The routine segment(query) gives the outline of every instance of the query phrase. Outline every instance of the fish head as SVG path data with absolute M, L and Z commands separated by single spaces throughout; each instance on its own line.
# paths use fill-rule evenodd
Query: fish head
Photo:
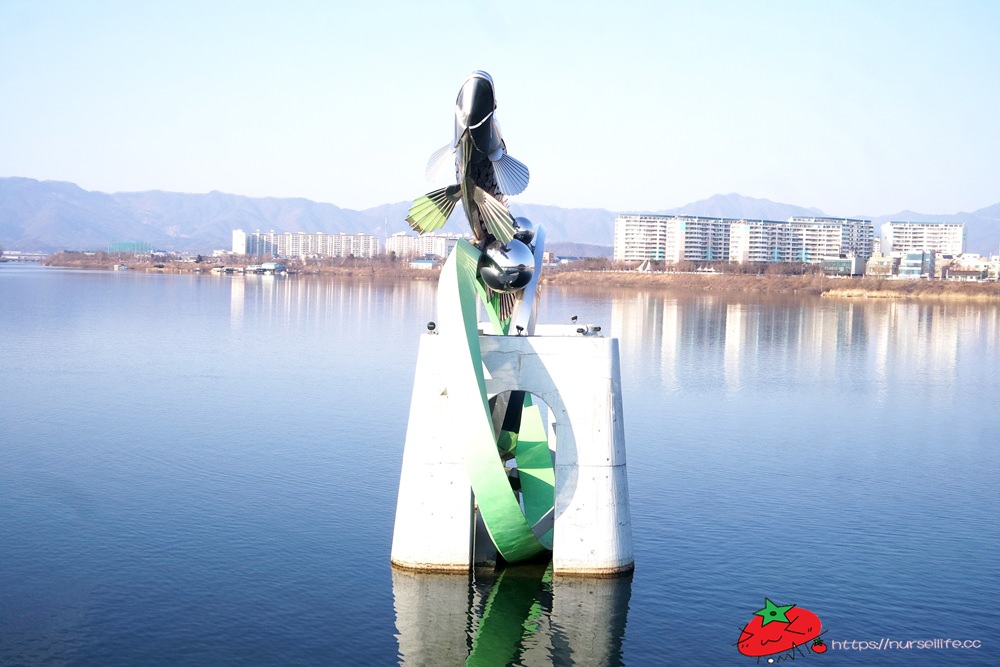
M 489 74 L 477 70 L 467 77 L 458 94 L 455 107 L 456 121 L 456 133 L 460 134 L 463 130 L 479 128 L 491 118 L 496 108 L 495 94 L 493 81 Z

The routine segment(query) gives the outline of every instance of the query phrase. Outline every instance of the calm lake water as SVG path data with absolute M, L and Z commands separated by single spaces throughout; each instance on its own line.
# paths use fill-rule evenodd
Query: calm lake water
M 436 313 L 433 282 L 355 282 L 309 278 L 192 276 L 73 271 L 0 264 L 0 652 L 1 665 L 691 665 L 754 665 L 734 644 L 766 599 L 811 610 L 822 620 L 828 652 L 794 654 L 805 665 L 1000 665 L 1000 459 L 996 442 L 1000 418 L 1000 307 L 980 304 L 888 302 L 546 288 L 539 321 L 566 323 L 573 314 L 620 338 L 628 466 L 636 566 L 631 578 L 551 581 L 543 572 L 521 567 L 498 578 L 433 577 L 392 571 L 389 561 L 396 493 L 419 336 Z M 975 641 L 977 648 L 919 648 L 916 641 Z

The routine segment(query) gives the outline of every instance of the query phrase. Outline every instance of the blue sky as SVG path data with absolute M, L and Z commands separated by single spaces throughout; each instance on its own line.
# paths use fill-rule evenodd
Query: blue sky
M 0 175 L 71 181 L 87 189 L 107 192 L 157 190 L 307 198 L 357 209 L 412 199 L 429 189 L 423 170 L 430 153 L 451 139 L 453 101 L 467 73 L 484 68 L 496 81 L 499 119 L 510 153 L 530 166 L 532 182 L 516 202 L 628 210 L 665 210 L 718 193 L 732 193 L 819 208 L 832 215 L 881 215 L 908 209 L 924 213 L 971 211 L 1000 201 L 1000 1 L 907 1 L 644 2 L 441 1 L 393 2 L 154 0 L 0 0 Z

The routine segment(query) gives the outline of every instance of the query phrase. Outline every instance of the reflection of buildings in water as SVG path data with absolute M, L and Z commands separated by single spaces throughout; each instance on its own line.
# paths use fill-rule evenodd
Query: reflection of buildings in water
M 416 573 L 392 568 L 392 578 L 401 665 L 506 664 L 550 664 L 571 660 L 574 664 L 621 665 L 623 640 L 631 591 L 631 576 L 600 579 L 550 577 L 545 566 L 530 565 L 505 568 L 490 582 L 473 581 L 469 576 Z
M 821 301 L 817 303 L 806 302 L 796 303 L 793 311 L 796 327 L 797 339 L 789 341 L 790 362 L 796 366 L 796 374 L 804 380 L 814 383 L 818 386 L 840 380 L 843 372 L 851 373 L 852 360 L 856 354 L 863 351 L 864 345 L 858 346 L 858 342 L 864 340 L 864 329 L 852 303 L 844 304 Z
M 876 401 L 880 404 L 884 402 L 888 394 L 889 386 L 889 373 L 891 332 L 892 328 L 890 324 L 896 304 L 890 302 L 886 307 L 875 311 L 868 319 L 873 332 L 872 338 L 873 344 L 872 353 L 873 357 L 872 366 Z
M 244 310 L 244 280 L 233 278 L 231 282 L 230 299 L 230 323 L 233 328 L 238 328 L 242 325 Z
M 740 389 L 750 373 L 763 383 L 793 376 L 817 384 L 836 380 L 861 380 L 868 375 L 868 348 L 873 340 L 881 342 L 882 362 L 877 352 L 875 362 L 884 364 L 884 328 L 879 326 L 874 312 L 881 304 L 793 298 L 743 301 L 716 296 L 675 296 L 640 292 L 632 295 L 616 295 L 612 304 L 613 327 L 620 335 L 623 360 L 636 359 L 660 370 L 660 386 L 668 390 L 703 383 L 715 377 L 730 390 Z M 925 341 L 919 336 L 908 344 L 925 349 L 928 344 L 946 359 L 953 359 L 954 341 L 947 343 Z
M 679 308 L 676 300 L 644 292 L 616 294 L 612 299 L 611 328 L 619 338 L 620 354 L 623 363 L 639 363 L 644 368 L 651 366 L 659 368 L 661 387 L 668 390 L 676 389 L 678 384 L 675 373 L 680 339 L 679 334 Z
M 726 305 L 723 375 L 726 388 L 730 390 L 738 390 L 741 386 L 741 359 L 744 346 L 744 339 L 747 315 L 747 307 L 743 304 L 736 303 Z
M 358 281 L 312 276 L 287 276 L 253 275 L 252 276 L 223 278 L 232 280 L 231 297 L 231 323 L 241 323 L 246 314 L 252 314 L 265 321 L 285 324 L 335 321 L 341 326 L 362 328 L 365 322 L 375 316 L 383 317 L 386 312 L 402 317 L 425 312 L 429 320 L 435 312 L 436 286 L 432 281 Z
M 792 299 L 764 302 L 728 304 L 725 323 L 727 356 L 740 356 L 727 367 L 727 376 L 751 369 L 767 383 L 773 378 L 793 376 L 818 383 L 827 382 L 833 377 L 842 358 L 855 343 L 859 332 L 854 311 L 827 307 L 823 304 Z M 729 347 L 739 351 L 729 354 Z
M 1000 308 L 993 307 L 989 309 L 981 308 L 976 308 L 967 319 L 966 326 L 968 330 L 967 334 L 978 339 L 982 339 L 985 349 L 997 350 L 1000 343 Z
M 926 372 L 936 383 L 943 379 L 949 384 L 953 384 L 956 376 L 956 364 L 958 356 L 960 330 L 965 317 L 950 313 L 945 304 L 927 304 L 926 309 L 926 337 L 924 343 L 927 350 L 925 357 Z
M 957 313 L 947 313 L 947 307 L 943 304 L 904 302 L 893 301 L 885 304 L 871 304 L 870 309 L 876 312 L 873 324 L 875 344 L 874 355 L 874 372 L 878 398 L 884 398 L 889 388 L 889 377 L 895 373 L 895 366 L 903 365 L 907 367 L 906 377 L 910 377 L 914 388 L 924 387 L 941 382 L 952 384 L 955 380 L 961 333 L 966 317 Z
M 648 367 L 659 368 L 659 386 L 669 391 L 678 389 L 683 385 L 722 372 L 726 351 L 726 304 L 716 297 L 686 297 L 678 298 L 668 295 L 639 292 L 632 295 L 615 296 L 612 303 L 613 330 L 619 333 L 623 361 L 641 364 L 644 372 Z
M 679 354 L 680 342 L 680 314 L 677 300 L 662 300 L 658 304 L 659 315 L 658 322 L 659 326 L 658 335 L 660 342 L 660 361 L 661 379 L 665 389 L 676 389 L 679 383 L 675 371 Z
M 800 382 L 809 391 L 829 386 L 846 395 L 856 393 L 880 402 L 893 392 L 915 393 L 915 398 L 926 399 L 935 394 L 951 399 L 961 363 L 983 365 L 1000 343 L 1000 307 L 989 303 L 876 299 L 846 299 L 721 295 L 616 292 L 612 301 L 613 330 L 619 334 L 623 368 L 644 387 L 675 391 L 715 385 L 734 392 L 749 387 L 788 391 L 788 381 Z

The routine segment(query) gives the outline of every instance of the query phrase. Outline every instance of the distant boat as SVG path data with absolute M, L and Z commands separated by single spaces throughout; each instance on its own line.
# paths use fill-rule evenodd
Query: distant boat
M 129 269 L 128 265 L 123 264 L 119 263 L 113 266 L 114 271 L 124 271 Z

